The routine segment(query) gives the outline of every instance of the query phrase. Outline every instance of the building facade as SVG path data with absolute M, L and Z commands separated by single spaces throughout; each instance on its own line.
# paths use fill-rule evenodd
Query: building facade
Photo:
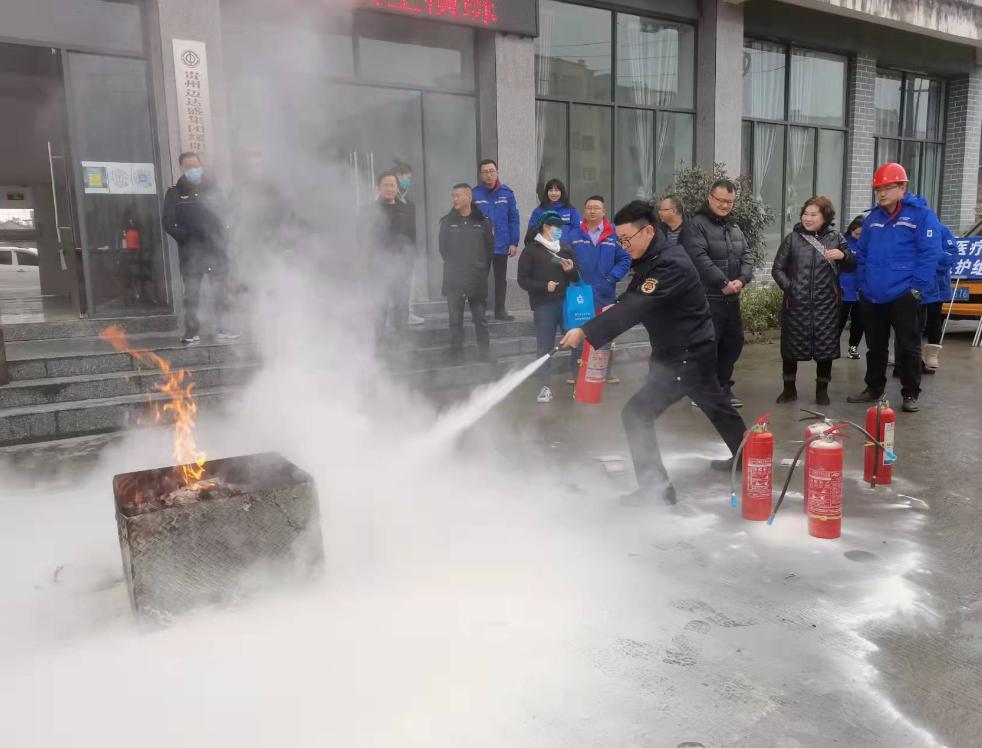
M 767 238 L 770 253 L 795 222 L 802 201 L 816 192 L 831 196 L 843 222 L 871 204 L 870 180 L 876 163 L 896 159 L 907 167 L 914 185 L 957 232 L 971 225 L 980 201 L 982 119 L 982 0 L 868 2 L 864 0 L 637 0 L 565 2 L 558 0 L 293 0 L 289 3 L 211 0 L 7 0 L 0 11 L 0 94 L 4 115 L 0 137 L 0 242 L 36 256 L 38 271 L 18 287 L 0 286 L 0 322 L 180 314 L 180 281 L 174 248 L 160 229 L 159 210 L 182 150 L 201 150 L 214 173 L 231 185 L 240 177 L 236 169 L 252 152 L 284 169 L 306 157 L 327 163 L 354 209 L 374 197 L 374 175 L 398 159 L 413 166 L 420 262 L 415 283 L 417 301 L 440 297 L 436 228 L 454 182 L 477 181 L 477 160 L 492 157 L 518 197 L 524 223 L 546 178 L 560 177 L 577 205 L 591 194 L 603 194 L 611 205 L 664 193 L 679 165 L 724 163 L 731 175 L 744 174 L 777 217 Z

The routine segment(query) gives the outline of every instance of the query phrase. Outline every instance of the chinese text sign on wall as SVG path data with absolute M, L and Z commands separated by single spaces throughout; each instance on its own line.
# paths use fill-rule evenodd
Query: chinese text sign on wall
M 211 114 L 207 67 L 206 46 L 203 42 L 187 40 L 173 39 L 173 48 L 178 104 L 178 119 L 180 130 L 181 151 L 192 151 L 204 155 L 209 150 L 211 134 Z
M 982 237 L 964 237 L 956 240 L 957 251 L 952 269 L 952 276 L 965 279 L 982 280 Z
M 538 4 L 536 0 L 353 0 L 356 6 L 425 19 L 467 25 L 536 37 L 538 30 Z

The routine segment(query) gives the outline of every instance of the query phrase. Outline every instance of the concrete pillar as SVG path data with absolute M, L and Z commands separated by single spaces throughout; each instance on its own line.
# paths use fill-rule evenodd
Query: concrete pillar
M 208 158 L 210 168 L 221 175 L 228 163 L 227 130 L 220 4 L 219 0 L 156 0 L 157 22 L 160 39 L 161 68 L 168 137 L 169 153 L 161 152 L 162 160 L 168 160 L 173 169 L 181 150 L 178 119 L 178 99 L 173 58 L 173 38 L 200 41 L 206 43 L 211 113 L 211 134 Z
M 947 109 L 945 128 L 946 137 L 941 198 L 941 220 L 957 232 L 968 228 L 974 223 L 977 200 L 980 159 L 980 139 L 982 135 L 982 65 L 976 67 L 968 77 L 951 81 L 948 85 Z
M 535 193 L 537 170 L 534 130 L 535 117 L 534 42 L 530 39 L 498 34 L 495 41 L 495 68 L 497 159 L 503 182 L 514 190 L 519 208 L 522 228 L 526 224 L 530 213 L 538 202 Z M 509 276 L 514 277 L 518 263 L 512 261 L 509 265 Z M 513 304 L 515 290 L 511 289 L 509 305 Z
M 875 119 L 874 96 L 876 73 L 876 60 L 870 56 L 862 53 L 856 57 L 851 66 L 848 85 L 849 113 L 847 124 L 849 131 L 846 170 L 846 189 L 844 199 L 845 211 L 841 213 L 839 223 L 844 226 L 855 216 L 872 205 L 871 182 L 874 169 L 875 147 Z
M 741 154 L 743 43 L 744 34 L 743 5 L 730 3 L 725 0 L 705 0 L 701 5 L 697 40 L 699 55 L 697 78 L 696 163 L 705 168 L 711 168 L 714 162 L 725 163 L 728 173 L 734 177 L 739 174 L 741 163 Z

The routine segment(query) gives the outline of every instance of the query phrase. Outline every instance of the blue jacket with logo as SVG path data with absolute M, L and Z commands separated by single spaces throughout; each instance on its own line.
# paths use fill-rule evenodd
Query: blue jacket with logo
M 532 213 L 529 220 L 528 228 L 532 228 L 539 220 L 542 214 L 548 210 L 554 211 L 562 217 L 564 225 L 564 232 L 567 233 L 579 227 L 581 222 L 581 218 L 576 208 L 560 203 L 553 203 L 547 208 L 537 207 Z
M 942 225 L 922 196 L 908 194 L 903 198 L 894 214 L 889 215 L 879 206 L 875 207 L 865 221 L 857 249 L 857 273 L 859 288 L 865 299 L 876 304 L 890 303 L 915 288 L 924 296 L 936 293 L 937 287 L 936 271 L 942 255 Z
M 936 269 L 936 288 L 933 293 L 922 295 L 921 304 L 935 303 L 939 302 L 950 303 L 952 294 L 952 269 L 957 253 L 956 239 L 948 226 L 942 224 L 942 246 L 943 250 Z
M 495 241 L 495 255 L 508 255 L 510 245 L 518 246 L 520 242 L 520 221 L 516 198 L 512 190 L 505 185 L 498 182 L 494 188 L 490 190 L 482 184 L 477 185 L 472 191 L 474 204 L 490 219 L 494 229 Z
M 857 271 L 852 271 L 846 272 L 840 271 L 839 276 L 839 280 L 842 293 L 841 300 L 844 302 L 858 302 L 858 282 Z M 858 240 L 851 236 L 846 237 L 849 248 L 854 254 L 857 253 Z
M 585 221 L 571 231 L 569 239 L 583 281 L 591 284 L 594 294 L 594 304 L 598 308 L 614 303 L 616 299 L 616 283 L 625 277 L 631 266 L 631 258 L 618 242 L 613 226 L 605 219 L 598 243 L 595 246 L 591 239 Z

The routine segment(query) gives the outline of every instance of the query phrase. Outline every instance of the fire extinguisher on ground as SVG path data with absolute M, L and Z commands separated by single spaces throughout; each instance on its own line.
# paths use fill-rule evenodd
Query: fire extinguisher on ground
M 828 419 L 822 421 L 813 423 L 806 427 L 804 434 L 804 439 L 806 444 L 814 437 L 818 436 L 824 433 L 834 426 L 833 422 Z M 810 450 L 805 449 L 804 456 L 804 472 L 806 477 L 808 473 Z M 803 502 L 803 512 L 808 513 L 807 493 L 805 494 L 805 499 Z
M 864 459 L 864 480 L 873 487 L 877 484 L 886 485 L 892 483 L 892 464 L 895 459 L 893 452 L 896 415 L 886 400 L 881 400 L 867 410 L 865 423 L 866 431 L 873 435 L 879 444 L 872 440 L 866 441 Z
M 584 340 L 581 360 L 574 391 L 574 400 L 579 403 L 596 404 L 602 402 L 603 390 L 610 357 L 610 345 L 595 350 L 588 341 Z
M 805 449 L 807 466 L 804 478 L 805 505 L 807 509 L 809 534 L 815 538 L 834 539 L 841 536 L 843 471 L 844 465 L 844 446 L 837 433 L 843 425 L 831 427 L 807 443 Z
M 745 437 L 742 449 L 743 471 L 741 511 L 743 518 L 756 521 L 764 521 L 770 516 L 772 505 L 774 436 L 767 428 L 766 417 L 764 413 L 750 429 Z

